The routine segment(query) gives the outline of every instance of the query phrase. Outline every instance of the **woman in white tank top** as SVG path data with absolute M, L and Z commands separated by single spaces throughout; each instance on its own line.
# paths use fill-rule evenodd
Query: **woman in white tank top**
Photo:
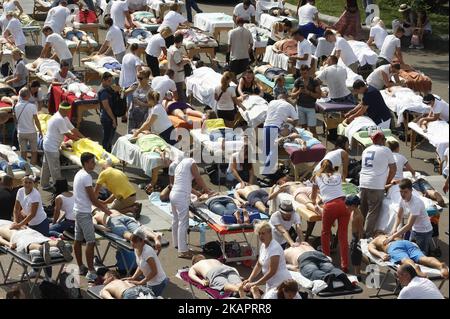
M 50 236 L 61 238 L 64 231 L 67 231 L 73 233 L 75 224 L 74 205 L 74 198 L 73 193 L 68 190 L 67 180 L 64 180 L 58 185 L 56 195 L 57 195 L 54 202 L 54 209 L 53 220 L 52 224 L 49 229 Z

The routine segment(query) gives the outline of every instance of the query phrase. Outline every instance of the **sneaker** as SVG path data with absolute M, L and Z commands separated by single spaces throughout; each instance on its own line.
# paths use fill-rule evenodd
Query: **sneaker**
M 72 246 L 70 245 L 66 245 L 64 241 L 61 240 L 57 242 L 57 247 L 62 255 L 63 255 L 65 261 L 71 261 L 72 259 Z
M 5 174 L 12 178 L 14 178 L 12 166 L 8 164 L 6 167 L 5 173 L 7 173 Z
M 425 49 L 424 48 L 424 46 L 422 45 L 420 45 L 415 48 L 419 50 Z
M 136 207 L 137 207 L 136 211 L 134 213 L 134 217 L 136 220 L 140 220 L 139 219 L 141 215 L 142 207 L 142 203 L 136 203 Z
M 27 162 L 27 163 L 24 164 L 24 168 L 26 175 L 33 175 L 33 173 L 32 169 L 30 165 L 31 164 Z
M 97 278 L 98 277 L 96 273 L 94 272 L 88 271 L 88 272 L 85 277 L 86 277 L 86 279 L 90 282 L 95 282 L 95 281 Z
M 415 49 L 416 47 L 415 46 L 411 44 L 409 47 L 409 49 Z
M 36 278 L 38 274 L 38 272 L 33 269 L 32 270 L 27 273 L 29 274 L 27 274 L 30 279 Z
M 50 248 L 49 242 L 44 242 L 42 246 L 42 254 L 44 261 L 47 265 L 51 263 Z

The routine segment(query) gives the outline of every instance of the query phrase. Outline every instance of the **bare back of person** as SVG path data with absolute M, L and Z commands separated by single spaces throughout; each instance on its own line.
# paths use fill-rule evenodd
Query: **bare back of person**
M 261 188 L 257 185 L 249 185 L 239 190 L 240 194 L 247 199 L 249 194 L 254 191 L 257 190 L 258 190 Z
M 306 252 L 311 251 L 315 251 L 315 250 L 310 244 L 306 242 L 302 242 L 299 246 L 294 247 L 290 247 L 284 251 L 286 262 L 286 263 L 295 267 L 298 268 L 298 258 Z
M 205 259 L 198 262 L 194 265 L 192 266 L 196 272 L 198 274 L 205 278 L 208 272 L 215 268 L 223 266 L 223 264 L 219 261 L 215 259 Z
M 136 285 L 129 283 L 131 282 L 120 280 L 121 279 L 116 279 L 109 283 L 104 287 L 115 299 L 122 299 L 123 294 L 126 290 L 135 286 Z

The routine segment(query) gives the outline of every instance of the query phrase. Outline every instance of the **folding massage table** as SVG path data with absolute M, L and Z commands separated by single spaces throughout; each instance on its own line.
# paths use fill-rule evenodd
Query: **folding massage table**
M 222 13 L 199 13 L 194 16 L 194 26 L 200 29 L 213 35 L 214 39 L 218 42 L 220 41 L 220 34 L 223 32 L 228 32 L 234 28 L 234 22 L 232 16 Z
M 36 68 L 32 67 L 32 63 L 27 63 L 26 66 L 27 69 L 29 74 L 29 82 L 36 78 L 42 82 L 43 82 L 47 84 L 51 84 L 53 80 L 53 76 L 47 74 L 47 72 L 51 70 L 53 72 L 58 72 L 60 68 L 59 63 L 53 60 L 54 61 L 53 63 L 51 59 L 47 59 L 52 68 L 44 69 L 45 73 L 41 71 L 40 67 Z
M 105 286 L 106 285 L 96 285 L 87 288 L 87 294 L 93 299 L 102 299 L 100 295 L 101 291 Z
M 76 97 L 74 93 L 66 91 L 60 86 L 52 85 L 50 92 L 49 102 L 48 109 L 49 113 L 53 113 L 57 111 L 61 102 L 66 101 L 71 104 L 72 107 L 69 113 L 68 118 L 73 120 L 73 117 L 76 117 L 76 127 L 79 128 L 82 121 L 84 112 L 88 110 L 97 110 L 99 107 L 99 100 L 95 97 L 91 97 L 86 94 L 81 95 L 80 98 Z
M 140 19 L 147 18 L 149 21 L 156 18 L 153 12 L 145 11 L 137 11 L 131 14 L 133 21 L 137 22 L 140 28 L 144 29 L 151 32 L 157 32 L 158 28 L 159 28 L 160 24 L 151 22 L 152 23 L 145 23 L 140 21 Z
M 120 75 L 120 70 L 115 70 L 109 69 L 103 66 L 104 65 L 101 66 L 94 62 L 90 61 L 84 61 L 83 63 L 88 71 L 89 70 L 95 74 L 96 76 L 97 77 L 93 76 L 87 72 L 86 73 L 86 82 L 88 82 L 92 80 L 97 80 L 106 72 L 112 74 L 113 78 L 118 80 L 118 79 Z
M 264 123 L 266 117 L 269 104 L 265 99 L 258 95 L 251 95 L 246 98 L 242 103 L 246 109 L 245 111 L 238 107 L 239 112 L 242 117 L 247 123 L 249 127 L 255 128 Z
M 139 168 L 143 170 L 145 175 L 152 176 L 152 171 L 154 168 L 163 167 L 163 162 L 159 153 L 153 152 L 148 152 L 142 153 L 140 149 L 137 145 L 130 142 L 129 140 L 132 135 L 128 134 L 120 137 L 113 146 L 112 153 L 115 156 L 125 163 Z M 169 158 L 173 160 L 184 157 L 184 153 L 178 149 L 174 147 L 169 145 L 170 151 Z
M 273 46 L 267 46 L 265 49 L 265 53 L 263 58 L 263 62 L 282 69 L 287 71 L 291 74 L 295 73 L 295 63 L 293 63 L 288 55 L 282 52 L 274 52 L 273 50 Z
M 65 40 L 65 41 L 69 49 L 73 56 L 77 51 L 78 53 L 78 65 L 81 66 L 81 52 L 83 52 L 89 55 L 96 50 L 99 49 L 99 44 L 95 39 L 89 40 L 89 45 L 87 41 L 81 41 L 79 48 L 77 50 L 77 43 L 73 41 L 66 39 Z
M 348 40 L 348 42 L 354 53 L 358 59 L 360 66 L 363 66 L 367 64 L 374 66 L 375 66 L 378 58 L 378 54 L 373 51 L 368 45 L 367 43 L 362 41 Z
M 29 289 L 31 295 L 38 282 L 42 271 L 49 267 L 60 266 L 57 277 L 56 281 L 58 281 L 61 273 L 64 267 L 68 263 L 62 255 L 57 257 L 52 257 L 50 264 L 46 264 L 43 259 L 36 262 L 32 262 L 30 257 L 28 254 L 16 251 L 4 246 L 0 246 L 0 255 L 9 255 L 11 258 L 8 268 L 5 269 L 0 260 L 0 270 L 3 276 L 3 281 L 0 286 L 8 285 L 16 283 L 27 282 Z M 14 264 L 15 263 L 22 268 L 22 272 L 21 276 L 19 280 L 10 281 L 11 271 Z M 34 279 L 29 277 L 28 274 L 29 269 L 33 269 L 38 272 Z
M 217 41 L 211 36 L 204 31 L 196 27 L 192 27 L 188 29 L 180 29 L 177 31 L 183 34 L 184 38 L 183 45 L 186 50 L 188 54 L 188 57 L 192 59 L 196 55 L 203 53 L 209 58 L 211 65 L 215 58 L 215 51 L 219 45 Z
M 400 265 L 394 263 L 390 261 L 384 261 L 370 253 L 368 248 L 370 241 L 369 239 L 361 239 L 358 246 L 365 257 L 369 260 L 370 264 L 387 269 L 383 279 L 378 287 L 376 287 L 377 291 L 375 295 L 369 296 L 379 298 L 389 296 L 397 296 L 401 289 L 401 286 L 396 276 L 396 272 Z M 425 273 L 429 280 L 439 282 L 438 288 L 441 289 L 447 279 L 442 278 L 439 270 L 430 268 L 426 266 L 419 265 L 421 271 Z M 389 276 L 393 277 L 396 283 L 395 289 L 388 293 L 384 294 L 380 294 L 381 290 L 385 288 L 385 284 Z M 377 272 L 375 270 L 375 275 Z
M 261 0 L 256 2 L 256 14 L 255 19 L 258 24 L 260 22 L 261 14 L 266 13 L 271 9 L 274 8 L 279 8 L 283 9 L 285 7 L 283 1 L 262 0 Z
M 169 10 L 171 5 L 175 3 L 176 3 L 180 6 L 181 6 L 179 10 L 180 13 L 185 13 L 186 11 L 186 7 L 185 2 L 181 1 L 167 0 L 152 0 L 154 1 L 150 1 L 149 7 L 151 8 L 156 15 L 158 17 L 162 19 Z
M 272 95 L 273 93 L 273 89 L 275 85 L 275 82 L 266 77 L 265 75 L 260 73 L 256 73 L 255 76 L 256 82 L 262 86 L 265 93 Z M 285 86 L 288 91 L 290 91 L 294 88 L 294 84 L 290 82 L 289 81 L 289 75 L 285 76 L 286 81 L 286 85 Z
M 328 286 L 324 281 L 320 280 L 316 280 L 312 281 L 305 277 L 298 271 L 289 271 L 292 278 L 298 283 L 299 287 L 299 291 L 304 290 L 308 293 L 308 295 L 311 299 L 317 296 L 323 298 L 330 298 L 344 296 L 359 294 L 363 292 L 363 289 L 357 284 L 358 280 L 356 276 L 351 275 L 347 275 L 348 279 L 354 284 L 354 288 L 350 290 L 344 288 L 343 282 L 337 281 L 333 281 L 333 285 L 334 291 L 323 291 Z
M 211 288 L 207 286 L 204 286 L 194 281 L 190 278 L 188 274 L 189 268 L 182 268 L 177 271 L 176 277 L 188 284 L 191 292 L 192 297 L 197 300 L 197 297 L 194 290 L 194 287 L 202 291 L 207 294 L 210 299 L 227 299 L 231 297 L 231 293 L 223 291 L 219 291 Z
M 39 2 L 36 0 L 34 0 L 33 11 L 32 15 L 35 20 L 38 14 L 39 15 L 47 15 L 47 14 L 50 9 L 52 2 L 53 1 L 46 0 L 42 0 Z
M 274 16 L 267 13 L 263 13 L 260 15 L 259 26 L 266 29 L 270 31 L 274 23 L 282 21 L 285 19 L 287 19 L 291 21 L 293 29 L 296 29 L 298 25 L 298 20 L 292 17 L 288 16 Z
M 185 79 L 186 85 L 186 95 L 191 98 L 193 97 L 202 104 L 206 105 L 213 109 L 214 109 L 216 105 L 216 101 L 214 95 L 215 89 L 219 86 L 221 82 L 222 74 L 215 72 L 212 68 L 208 67 L 201 67 L 193 70 L 193 74 Z M 231 85 L 235 85 L 233 82 Z
M 428 140 L 431 145 L 436 148 L 436 153 L 440 162 L 445 160 L 444 154 L 449 145 L 449 124 L 444 121 L 436 121 L 428 123 L 426 132 L 415 122 L 408 123 L 408 127 L 411 131 L 411 145 L 410 147 L 411 157 L 413 157 L 413 152 L 416 148 L 420 146 L 424 140 Z M 425 139 L 421 142 L 416 145 L 416 141 L 417 133 Z
M 249 23 L 250 24 L 244 24 L 244 27 L 250 31 L 252 35 L 254 44 L 253 47 L 255 59 L 258 60 L 262 59 L 265 53 L 265 49 L 267 45 L 268 41 L 270 37 L 270 32 L 267 30 L 263 28 L 257 26 L 253 24 Z

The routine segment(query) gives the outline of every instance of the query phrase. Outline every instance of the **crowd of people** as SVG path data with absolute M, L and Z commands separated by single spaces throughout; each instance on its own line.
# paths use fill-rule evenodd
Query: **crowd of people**
M 123 279 L 115 270 L 105 273 L 101 297 L 107 299 L 137 299 L 140 295 L 163 296 L 170 279 L 160 260 L 161 235 L 138 223 L 144 205 L 138 201 L 137 190 L 125 173 L 114 167 L 110 156 L 120 123 L 125 123 L 131 140 L 152 135 L 152 151 L 159 153 L 167 164 L 169 180 L 167 185 L 158 185 L 157 172 L 146 189 L 148 193 L 167 187 L 160 193 L 170 204 L 172 215 L 172 249 L 176 249 L 178 258 L 192 260 L 188 275 L 197 284 L 230 293 L 239 298 L 301 299 L 298 282 L 293 279 L 291 271 L 298 272 L 311 281 L 323 280 L 328 291 L 335 291 L 333 283 L 339 281 L 348 291 L 356 287 L 347 274 L 362 275 L 362 254 L 358 246 L 360 239 L 370 239 L 369 250 L 372 255 L 399 264 L 397 278 L 403 287 L 398 298 L 443 298 L 441 292 L 422 272 L 420 265 L 437 269 L 443 278 L 449 278 L 447 265 L 430 255 L 434 227 L 422 199 L 415 190 L 417 185 L 403 175 L 404 170 L 416 172 L 400 152 L 398 142 L 386 141 L 386 130 L 394 126 L 392 114 L 380 91 L 405 84 L 398 74 L 405 65 L 400 39 L 411 35 L 411 47 L 423 48 L 423 37 L 432 30 L 425 12 L 413 12 L 407 4 L 400 6 L 401 17 L 390 35 L 379 18 L 373 19 L 367 44 L 380 51 L 376 67 L 365 80 L 357 79 L 350 88 L 346 84 L 348 69 L 356 73 L 361 71 L 360 62 L 349 43 L 351 39 L 362 40 L 361 23 L 357 1 L 347 1 L 344 12 L 335 25 L 329 26 L 321 21 L 314 0 L 299 1 L 294 17 L 298 20 L 298 29 L 289 19 L 273 22 L 268 46 L 290 38 L 295 41 L 295 53 L 289 57 L 294 66 L 293 90 L 287 89 L 285 76 L 277 76 L 271 95 L 256 79 L 252 66 L 256 63 L 253 53 L 254 37 L 244 24 L 256 22 L 256 2 L 244 0 L 235 7 L 233 13 L 234 28 L 228 32 L 226 61 L 220 83 L 213 92 L 217 107 L 204 112 L 186 102 L 186 67 L 203 67 L 202 61 L 196 63 L 186 54 L 180 29 L 192 26 L 192 10 L 202 13 L 195 0 L 186 0 L 186 18 L 178 0 L 171 4 L 158 29 L 148 40 L 144 51 L 136 43 L 126 46 L 126 34 L 137 27 L 131 13 L 150 9 L 152 0 L 110 0 L 110 15 L 100 22 L 106 27 L 105 39 L 89 60 L 115 58 L 106 62 L 120 65 L 118 80 L 111 71 L 102 73 L 96 96 L 99 103 L 102 138 L 94 138 L 102 148 L 100 158 L 97 151 L 84 149 L 79 157 L 81 166 L 72 181 L 67 181 L 61 171 L 61 154 L 64 149 L 73 149 L 88 138 L 70 122 L 75 106 L 63 100 L 45 124 L 40 121 L 47 100 L 39 81 L 30 81 L 24 57 L 26 41 L 20 17 L 24 13 L 19 0 L 4 0 L 0 25 L 5 45 L 11 47 L 14 64 L 11 73 L 2 81 L 14 91 L 1 102 L 12 106 L 13 139 L 7 144 L 0 144 L 0 168 L 3 172 L 0 191 L 0 244 L 16 249 L 15 236 L 10 232 L 31 229 L 47 239 L 39 241 L 59 248 L 64 255 L 72 251 L 58 243 L 67 241 L 65 232 L 74 233 L 73 251 L 80 273 L 90 282 L 98 281 L 94 260 L 97 228 L 110 231 L 130 242 L 135 254 L 136 271 Z M 276 176 L 279 159 L 273 158 L 274 148 L 286 142 L 297 144 L 300 149 L 308 149 L 308 141 L 299 133 L 302 128 L 318 139 L 316 103 L 321 98 L 328 98 L 329 103 L 354 104 L 353 108 L 345 114 L 343 124 L 350 125 L 363 115 L 373 121 L 376 128 L 368 133 L 372 143 L 362 152 L 360 169 L 356 174 L 359 185 L 359 195 L 348 195 L 344 190 L 350 174 L 350 147 L 348 137 L 338 136 L 335 145 L 315 167 L 310 179 L 298 182 L 287 176 Z M 244 103 L 252 94 L 268 101 L 268 110 L 262 127 L 264 160 L 257 164 L 248 157 L 257 150 L 245 137 L 242 148 L 227 158 L 226 180 L 234 192 L 234 198 L 216 194 L 201 171 L 203 164 L 188 156 L 165 157 L 171 147 L 177 147 L 176 129 L 170 117 L 193 124 L 192 118 L 197 118 L 213 141 L 233 141 L 237 138 L 233 128 L 247 128 L 237 109 L 246 110 Z M 214 214 L 233 217 L 237 224 L 250 224 L 253 220 L 248 212 L 251 207 L 267 219 L 255 223 L 254 230 L 260 243 L 258 257 L 248 278 L 242 279 L 237 269 L 191 251 L 188 238 L 192 194 L 205 203 Z M 65 40 L 87 41 L 86 34 L 72 28 L 75 17 L 67 5 L 77 4 L 82 9 L 95 10 L 94 1 L 55 0 L 51 3 L 42 28 L 43 47 L 39 57 L 56 61 L 59 65 L 49 85 L 64 87 L 81 81 L 74 72 L 73 54 Z M 426 131 L 432 121 L 448 121 L 448 104 L 428 91 L 422 99 L 431 109 L 416 122 Z M 320 248 L 311 246 L 305 238 L 297 204 L 321 218 Z M 379 231 L 383 200 L 394 188 L 400 193 L 395 224 L 386 234 Z M 312 49 L 320 38 L 335 47 L 334 52 L 326 57 L 315 57 Z M 332 226 L 337 226 L 339 262 L 332 262 Z M 47 245 L 32 242 L 25 251 L 37 250 L 46 256 Z M 422 194 L 445 206 L 442 195 L 428 190 Z M 445 178 L 444 193 L 448 191 L 448 147 L 442 173 Z M 25 171 L 21 187 L 15 189 L 15 173 L 18 169 Z M 92 175 L 99 159 L 105 160 L 95 182 Z M 52 193 L 52 202 L 45 206 L 41 191 Z M 268 189 L 257 184 L 262 176 L 271 181 Z M 118 116 L 119 101 L 125 101 L 126 110 Z M 291 199 L 276 200 L 282 195 L 290 195 Z M 33 171 L 40 166 L 40 177 Z M 366 7 L 374 1 L 363 1 Z

